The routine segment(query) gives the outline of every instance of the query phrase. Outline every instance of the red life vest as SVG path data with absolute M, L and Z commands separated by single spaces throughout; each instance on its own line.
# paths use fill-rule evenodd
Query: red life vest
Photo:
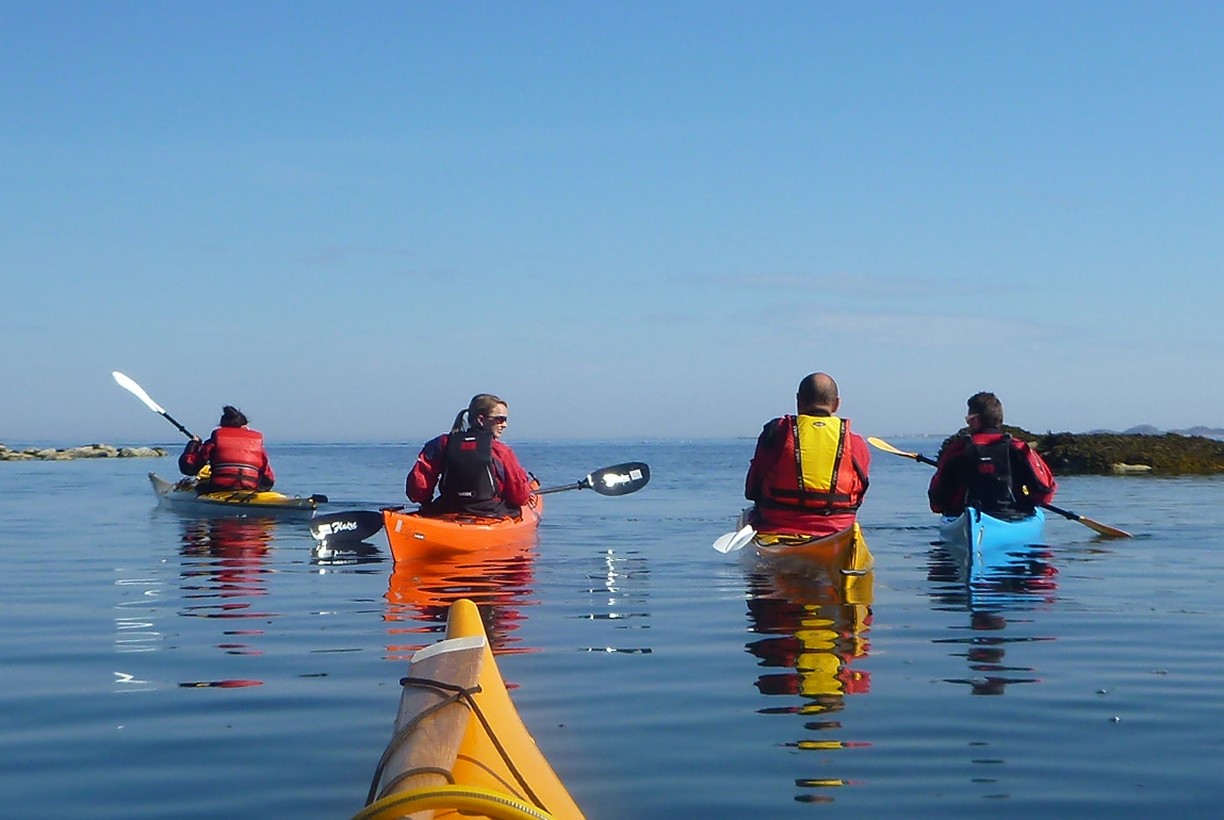
M 261 472 L 266 459 L 262 434 L 249 428 L 220 427 L 214 430 L 211 438 L 214 446 L 210 456 L 211 473 L 209 483 L 215 489 L 258 490 Z
M 854 460 L 849 448 L 849 421 L 833 416 L 787 416 L 782 418 L 773 434 L 782 438 L 781 445 L 774 450 L 774 461 L 765 465 L 761 498 L 756 501 L 759 505 L 825 515 L 852 512 L 860 508 L 868 483 L 867 475 Z

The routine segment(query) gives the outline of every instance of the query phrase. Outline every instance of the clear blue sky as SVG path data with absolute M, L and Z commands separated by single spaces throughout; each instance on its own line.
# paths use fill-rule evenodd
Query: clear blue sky
M 175 440 L 177 433 L 110 380 L 112 369 L 128 373 L 185 426 L 207 435 L 225 402 L 240 405 L 270 440 L 408 440 L 441 432 L 476 391 L 508 398 L 514 439 L 755 436 L 764 420 L 791 410 L 799 377 L 823 369 L 840 381 L 844 413 L 863 434 L 947 433 L 959 426 L 968 394 L 988 388 L 1004 399 L 1008 421 L 1037 431 L 1223 424 L 1224 286 L 1224 4 L 1213 2 L 461 2 L 0 2 L 0 348 L 0 443 Z

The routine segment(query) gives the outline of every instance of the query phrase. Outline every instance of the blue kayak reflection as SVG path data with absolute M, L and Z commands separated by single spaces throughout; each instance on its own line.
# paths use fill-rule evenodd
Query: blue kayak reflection
M 754 683 L 761 694 L 771 697 L 791 697 L 791 704 L 763 707 L 757 712 L 768 715 L 801 715 L 807 720 L 801 725 L 806 734 L 783 745 L 793 749 L 819 752 L 869 746 L 867 742 L 850 740 L 842 736 L 843 723 L 832 716 L 846 707 L 847 697 L 869 693 L 871 675 L 862 665 L 870 650 L 868 634 L 872 621 L 873 570 L 847 576 L 839 568 L 798 561 L 783 563 L 765 560 L 749 568 L 747 576 L 748 593 L 747 610 L 751 631 L 764 637 L 746 643 L 746 650 L 758 659 L 760 666 L 773 671 L 761 674 Z M 800 802 L 833 802 L 830 789 L 850 785 L 848 780 L 826 774 L 794 780 L 801 789 L 795 799 Z M 818 766 L 828 767 L 828 759 L 820 759 Z
M 1037 668 L 1006 657 L 1008 650 L 1030 644 L 1054 641 L 1054 637 L 1037 633 L 1035 613 L 1053 606 L 1057 600 L 1057 573 L 1051 548 L 1045 545 L 1018 544 L 985 553 L 968 553 L 954 545 L 939 543 L 928 553 L 928 579 L 933 584 L 930 596 L 934 609 L 969 612 L 969 623 L 951 628 L 965 634 L 933 641 L 958 649 L 953 654 L 965 657 L 971 674 L 966 677 L 944 679 L 950 683 L 968 686 L 972 695 L 1003 695 L 1009 685 L 1041 682 Z

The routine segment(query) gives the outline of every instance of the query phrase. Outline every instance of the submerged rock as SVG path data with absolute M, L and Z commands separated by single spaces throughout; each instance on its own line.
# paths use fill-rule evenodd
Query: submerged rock
M 60 461 L 84 458 L 131 458 L 164 457 L 170 453 L 162 447 L 117 447 L 110 445 L 96 443 L 76 447 L 60 449 L 50 448 L 29 448 L 21 450 L 13 450 L 0 443 L 0 461 L 22 461 L 37 460 Z

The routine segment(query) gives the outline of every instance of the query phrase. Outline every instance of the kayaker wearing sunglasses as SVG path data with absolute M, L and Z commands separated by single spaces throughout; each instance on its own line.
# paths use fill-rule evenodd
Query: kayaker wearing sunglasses
M 406 480 L 406 493 L 409 499 L 421 505 L 421 512 L 426 515 L 465 513 L 487 517 L 517 516 L 532 494 L 531 478 L 522 467 L 512 449 L 500 441 L 508 424 L 508 404 L 493 394 L 476 394 L 466 408 L 456 416 L 451 432 L 432 439 L 423 446 Z M 435 486 L 439 495 L 434 497 Z
M 946 515 L 958 515 L 969 505 L 991 515 L 1005 514 L 1031 515 L 1035 507 L 1052 502 L 1056 489 L 1056 481 L 1046 462 L 1024 442 L 1013 438 L 1002 430 L 1004 416 L 1002 403 L 993 393 L 980 392 L 967 399 L 968 413 L 965 418 L 967 432 L 950 441 L 940 454 L 936 471 L 929 484 L 928 494 L 931 510 Z
M 196 492 L 201 494 L 223 490 L 269 490 L 276 480 L 265 449 L 262 434 L 248 427 L 247 417 L 237 407 L 225 405 L 217 427 L 206 442 L 193 435 L 179 459 L 179 471 L 186 476 L 197 476 L 206 465 L 210 468 L 209 475 L 197 485 Z

